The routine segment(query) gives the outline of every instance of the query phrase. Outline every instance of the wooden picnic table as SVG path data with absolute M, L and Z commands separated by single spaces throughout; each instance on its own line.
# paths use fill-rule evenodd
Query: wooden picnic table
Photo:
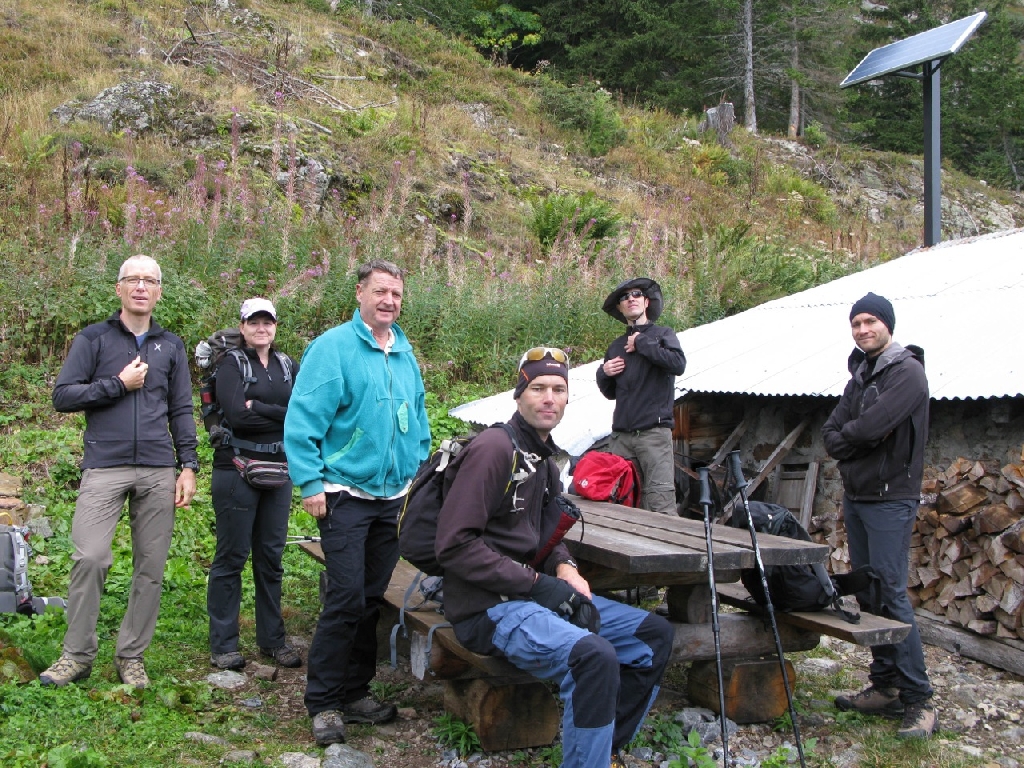
M 708 559 L 704 521 L 677 517 L 611 503 L 597 502 L 571 496 L 583 514 L 583 522 L 574 526 L 566 537 L 566 544 L 592 584 L 598 588 L 623 588 L 641 585 L 662 586 L 708 584 Z M 739 581 L 740 570 L 757 567 L 749 530 L 716 524 L 711 527 L 716 580 L 723 583 Z M 827 545 L 762 534 L 756 536 L 764 566 L 824 563 L 830 551 Z

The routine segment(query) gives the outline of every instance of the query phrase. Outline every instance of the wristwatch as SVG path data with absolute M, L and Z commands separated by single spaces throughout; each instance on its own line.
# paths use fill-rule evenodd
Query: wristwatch
M 574 559 L 570 558 L 560 561 L 559 565 L 563 564 L 567 564 L 577 570 L 579 570 L 578 565 Z
M 182 469 L 190 469 L 197 473 L 198 473 L 199 469 L 199 465 L 198 461 L 193 460 L 193 461 L 184 462 L 180 465 Z

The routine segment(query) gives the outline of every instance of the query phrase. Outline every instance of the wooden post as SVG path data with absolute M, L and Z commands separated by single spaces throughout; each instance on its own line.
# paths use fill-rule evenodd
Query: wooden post
M 788 702 L 777 657 L 769 659 L 726 661 L 723 665 L 723 682 L 725 689 L 726 716 L 739 724 L 771 721 L 787 712 Z M 696 704 L 707 707 L 718 713 L 720 709 L 716 664 L 712 661 L 693 662 L 688 676 L 689 698 Z M 795 670 L 787 659 L 786 668 L 791 685 L 795 688 L 796 682 Z
M 543 682 L 509 678 L 490 678 L 466 680 L 450 680 L 445 682 L 444 709 L 454 716 L 472 724 L 480 740 L 482 749 L 489 752 L 550 745 L 558 733 L 560 718 L 559 709 L 553 696 Z

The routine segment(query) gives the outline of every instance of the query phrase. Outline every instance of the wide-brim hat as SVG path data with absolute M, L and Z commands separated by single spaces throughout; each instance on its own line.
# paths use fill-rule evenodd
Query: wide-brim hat
M 661 289 L 658 283 L 652 279 L 643 277 L 626 280 L 619 284 L 608 296 L 603 305 L 603 311 L 624 324 L 628 324 L 626 318 L 618 308 L 619 300 L 624 293 L 635 288 L 642 290 L 649 301 L 647 312 L 647 319 L 653 323 L 662 314 L 663 304 Z

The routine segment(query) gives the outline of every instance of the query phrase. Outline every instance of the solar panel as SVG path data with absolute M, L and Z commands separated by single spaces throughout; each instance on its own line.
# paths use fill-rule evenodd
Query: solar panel
M 932 29 L 876 49 L 867 54 L 857 67 L 842 81 L 839 88 L 845 88 L 913 67 L 927 62 L 946 58 L 959 50 L 988 16 L 985 11 Z

